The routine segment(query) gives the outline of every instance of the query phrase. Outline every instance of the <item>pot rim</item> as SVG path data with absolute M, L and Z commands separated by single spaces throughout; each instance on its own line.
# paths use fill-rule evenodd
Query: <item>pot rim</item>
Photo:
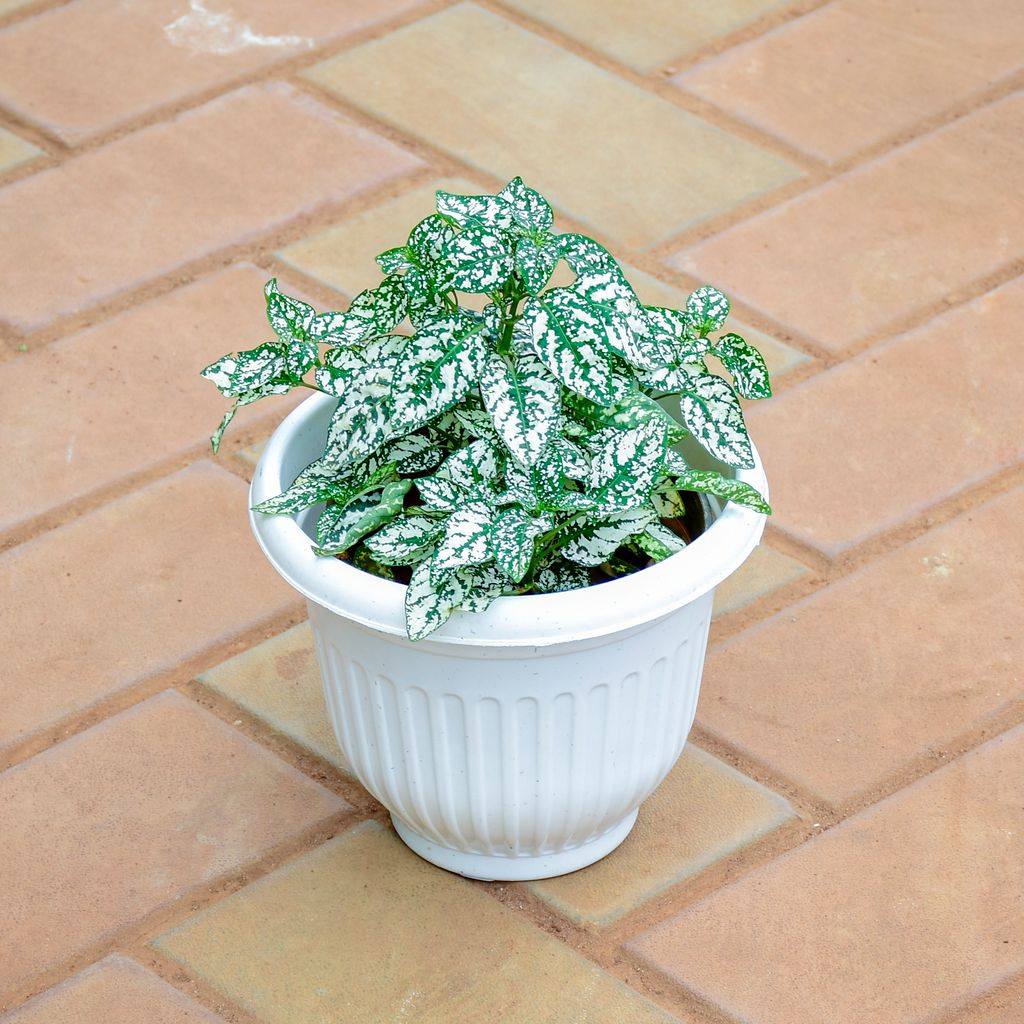
M 552 594 L 499 597 L 486 611 L 475 613 L 456 612 L 444 625 L 416 646 L 437 643 L 478 647 L 542 647 L 591 639 L 632 629 L 655 621 L 706 594 L 740 566 L 759 542 L 767 516 L 729 501 L 708 529 L 683 550 L 648 568 L 592 587 Z M 283 473 L 286 455 L 297 438 L 314 430 L 319 417 L 326 425 L 337 398 L 314 394 L 290 413 L 273 433 L 259 458 L 250 489 L 250 523 L 260 547 L 279 574 L 310 601 L 373 630 L 405 639 L 404 601 L 406 585 L 376 577 L 338 559 L 315 555 L 309 538 L 295 516 L 274 516 L 253 512 L 251 507 L 284 491 L 293 481 Z M 767 482 L 759 454 L 754 447 L 754 469 L 736 471 L 736 478 L 754 486 L 767 498 Z

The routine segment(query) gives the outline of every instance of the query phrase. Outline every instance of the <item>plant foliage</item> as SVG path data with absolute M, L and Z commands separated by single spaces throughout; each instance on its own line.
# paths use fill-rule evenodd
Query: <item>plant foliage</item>
M 431 634 L 456 610 L 481 610 L 501 595 L 563 591 L 632 571 L 681 550 L 684 541 L 663 523 L 681 513 L 683 491 L 705 492 L 768 514 L 769 508 L 757 490 L 722 473 L 691 468 L 674 447 L 688 432 L 725 467 L 750 468 L 754 463 L 739 398 L 756 399 L 771 395 L 767 369 L 759 352 L 735 333 L 720 334 L 730 309 L 726 296 L 709 286 L 695 290 L 682 310 L 644 306 L 609 252 L 589 237 L 555 231 L 549 202 L 517 178 L 494 196 L 437 195 L 437 211 L 414 226 L 406 242 L 377 256 L 384 280 L 358 295 L 344 312 L 321 312 L 281 292 L 273 279 L 265 287 L 267 314 L 276 338 L 253 349 L 225 356 L 201 372 L 235 402 L 211 439 L 215 452 L 236 408 L 299 386 L 338 398 L 323 454 L 283 493 L 255 507 L 267 515 L 293 514 L 323 501 L 314 550 L 325 556 L 341 555 L 363 570 L 406 582 L 407 632 L 412 640 Z M 569 287 L 549 287 L 554 268 L 564 259 L 576 277 Z M 460 305 L 459 292 L 483 296 L 482 312 Z M 710 371 L 706 357 L 716 356 L 733 381 Z

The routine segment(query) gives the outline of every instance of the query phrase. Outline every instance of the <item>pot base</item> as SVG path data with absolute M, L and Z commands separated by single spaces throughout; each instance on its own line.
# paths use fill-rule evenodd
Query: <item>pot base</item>
M 588 866 L 608 855 L 624 841 L 634 826 L 639 811 L 634 811 L 612 829 L 577 847 L 555 853 L 537 856 L 506 857 L 469 853 L 437 845 L 419 834 L 392 814 L 392 822 L 398 835 L 409 848 L 423 859 L 446 870 L 471 878 L 484 881 L 522 881 L 542 879 L 570 873 Z

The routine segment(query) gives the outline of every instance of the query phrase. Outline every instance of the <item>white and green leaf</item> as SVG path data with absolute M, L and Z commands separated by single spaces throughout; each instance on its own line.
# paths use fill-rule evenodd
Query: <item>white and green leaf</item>
M 468 566 L 456 571 L 456 575 L 465 589 L 465 594 L 459 606 L 462 611 L 477 613 L 484 611 L 499 597 L 514 590 L 514 584 L 500 568 L 493 564 Z
M 314 549 L 318 555 L 335 555 L 347 550 L 360 540 L 392 519 L 402 511 L 405 497 L 411 486 L 411 481 L 399 480 L 386 484 L 380 496 L 363 495 L 339 509 L 338 506 L 328 506 L 321 519 L 331 513 L 322 532 L 320 520 L 317 526 L 317 545 Z
M 276 341 L 262 344 L 253 349 L 225 356 L 203 369 L 200 375 L 214 383 L 224 396 L 233 397 L 256 391 L 284 376 L 287 371 L 287 345 Z
M 444 533 L 431 560 L 431 578 L 437 583 L 447 571 L 483 562 L 490 558 L 490 533 L 495 514 L 493 508 L 485 501 L 470 501 L 455 509 L 445 523 Z
M 515 268 L 521 276 L 527 291 L 532 295 L 538 295 L 546 286 L 560 257 L 560 251 L 556 242 L 543 240 L 539 242 L 530 237 L 522 237 L 517 242 L 515 250 Z
M 305 337 L 308 333 L 309 327 L 315 315 L 313 307 L 304 302 L 286 295 L 280 291 L 276 279 L 272 279 L 266 283 L 264 290 L 266 301 L 268 321 L 275 332 L 282 341 L 288 344 L 296 337 Z
M 534 578 L 533 589 L 539 593 L 552 593 L 563 592 L 588 587 L 591 582 L 590 574 L 581 566 L 572 564 L 560 559 L 541 569 Z
M 552 209 L 547 201 L 540 193 L 524 184 L 521 177 L 516 176 L 497 194 L 497 198 L 504 200 L 510 207 L 516 225 L 525 232 L 532 233 L 546 232 L 551 228 L 553 221 Z
M 661 472 L 666 445 L 666 429 L 663 423 L 652 419 L 630 429 L 605 428 L 597 433 L 593 440 L 590 488 L 586 495 L 605 511 L 625 510 L 646 503 L 655 480 Z
M 684 472 L 675 473 L 676 485 L 679 489 L 709 494 L 749 508 L 766 515 L 771 515 L 771 507 L 754 487 L 745 482 L 726 477 L 714 471 L 704 471 L 687 468 Z
M 694 328 L 702 336 L 706 336 L 709 332 L 720 330 L 727 318 L 730 311 L 729 301 L 723 293 L 711 286 L 701 286 L 688 297 L 686 312 Z
M 513 254 L 507 235 L 492 228 L 473 225 L 453 236 L 444 248 L 444 257 L 451 269 L 451 280 L 454 287 L 466 292 L 485 294 L 500 289 L 506 282 L 513 269 Z
M 770 397 L 772 393 L 768 368 L 762 355 L 756 348 L 734 332 L 719 336 L 713 347 L 713 351 L 733 376 L 736 389 L 742 397 L 750 399 L 760 399 Z
M 754 464 L 752 450 L 738 397 L 729 383 L 722 378 L 709 373 L 695 374 L 687 383 L 686 390 L 680 395 L 680 413 L 684 424 L 698 442 L 713 456 L 728 465 L 751 469 Z
M 571 562 L 588 567 L 597 566 L 606 560 L 631 536 L 646 529 L 658 516 L 651 505 L 624 511 L 599 519 L 585 522 L 571 529 L 568 541 L 559 547 L 560 554 Z
M 406 515 L 394 519 L 363 540 L 365 547 L 378 562 L 385 565 L 407 565 L 418 561 L 428 553 L 444 529 L 444 519 L 426 515 L 412 516 Z
M 472 227 L 507 230 L 513 227 L 515 220 L 513 210 L 505 199 L 489 195 L 466 196 L 453 194 L 439 190 L 436 194 L 436 205 L 438 213 L 464 228 Z
M 465 598 L 466 588 L 455 572 L 450 572 L 435 583 L 431 575 L 431 560 L 421 561 L 414 569 L 405 596 L 406 631 L 410 640 L 414 641 L 422 639 L 443 625 Z
M 535 463 L 557 427 L 560 417 L 560 385 L 550 375 L 542 362 L 534 356 L 521 356 L 514 365 L 496 352 L 488 353 L 480 380 L 480 390 L 487 411 L 497 432 L 514 456 L 527 465 Z
M 519 508 L 512 507 L 500 512 L 494 520 L 489 536 L 490 551 L 495 563 L 513 582 L 518 583 L 522 580 L 529 568 L 534 554 L 534 541 L 544 530 L 546 524 L 535 519 Z

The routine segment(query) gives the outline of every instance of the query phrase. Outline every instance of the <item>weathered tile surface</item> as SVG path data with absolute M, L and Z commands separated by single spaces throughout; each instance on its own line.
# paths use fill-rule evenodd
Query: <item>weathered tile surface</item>
M 368 822 L 195 917 L 157 940 L 158 946 L 268 1024 L 320 1024 L 335 1017 L 341 1007 L 350 1021 L 416 1020 L 417 1024 L 490 1024 L 498 1020 L 512 1024 L 575 1024 L 584 1019 L 593 1024 L 670 1024 L 666 1014 L 464 880 L 426 864 L 381 827 Z
M 871 350 L 749 411 L 749 428 L 770 468 L 775 525 L 832 554 L 908 519 L 948 495 L 1024 458 L 1024 423 L 1020 405 L 1024 376 L 1020 355 L 1019 326 L 1024 315 L 1024 279 L 1018 279 L 882 347 Z
M 921 1024 L 1023 967 L 1024 899 L 1024 831 L 1020 826 L 1024 793 L 1019 766 L 1024 755 L 1024 729 L 1017 728 L 866 812 L 706 898 L 630 944 L 643 957 L 740 1020 L 754 1024 Z
M 119 955 L 112 955 L 35 998 L 18 1010 L 0 1018 L 0 1024 L 218 1024 L 221 1019 L 130 959 Z
M 530 883 L 535 892 L 575 921 L 608 924 L 673 885 L 683 881 L 784 823 L 793 813 L 786 801 L 717 759 L 690 745 L 662 784 L 642 806 L 635 828 L 625 842 L 605 859 L 585 869 L 557 878 Z
M 463 3 L 332 59 L 305 73 L 311 80 L 415 136 L 427 135 L 432 143 L 505 181 L 518 173 L 564 211 L 626 244 L 644 247 L 793 179 L 799 173 L 792 165 L 604 71 L 540 37 L 471 4 Z M 433 55 L 429 65 L 422 61 L 424 52 Z M 624 154 L 637 156 L 624 166 Z
M 828 801 L 838 804 L 856 798 L 928 752 L 949 751 L 956 738 L 1024 696 L 1024 685 L 1019 668 L 1024 655 L 1024 635 L 1020 628 L 1020 610 L 1024 605 L 1024 584 L 1019 573 L 1006 570 L 1024 560 L 1024 491 L 1020 488 L 942 526 L 712 650 L 706 666 L 698 719 L 703 726 Z
M 41 152 L 39 148 L 6 129 L 0 128 L 0 173 L 8 171 L 38 156 Z
M 642 0 L 629 4 L 595 4 L 580 0 L 509 0 L 509 5 L 585 44 L 639 71 L 651 71 L 675 58 L 683 57 L 783 6 L 786 0 L 734 0 L 728 3 L 687 4 L 664 0 Z
M 924 4 L 908 0 L 838 0 L 674 78 L 675 84 L 823 159 L 836 160 L 914 127 L 920 122 L 985 89 L 1021 67 L 1024 6 L 1012 0 L 989 0 L 968 4 L 953 0 L 937 0 Z
M 226 352 L 247 348 L 273 335 L 266 321 L 263 290 L 266 273 L 246 264 L 214 275 L 151 301 L 22 358 L 0 365 L 0 401 L 5 425 L 0 435 L 0 462 L 7 466 L 4 489 L 0 490 L 0 529 L 10 526 L 206 442 L 230 403 L 197 371 Z M 264 400 L 240 411 L 231 430 L 255 423 L 275 425 L 303 394 Z M 60 410 L 58 415 L 41 417 L 41 410 Z
M 210 463 L 199 463 L 14 549 L 0 557 L 0 593 L 4 594 L 5 671 L 0 676 L 0 748 L 153 674 L 168 669 L 209 647 L 296 605 L 299 600 L 270 567 L 248 534 L 246 485 Z
M 1024 255 L 1024 202 L 992 202 L 992 196 L 1019 196 L 1019 154 L 1015 141 L 1024 129 L 1024 97 L 1016 96 L 991 105 L 943 129 L 680 253 L 672 259 L 680 269 L 716 283 L 722 290 L 837 351 L 882 328 L 919 311 Z
M 230 5 L 178 0 L 147 0 L 143 3 L 125 3 L 121 0 L 76 0 L 14 25 L 0 33 L 0 102 L 70 143 L 116 128 L 123 122 L 215 87 L 225 88 L 240 77 L 322 45 L 412 7 L 418 0 L 350 0 L 343 4 L 312 0 L 294 6 L 258 0 Z
M 375 260 L 376 255 L 389 248 L 404 244 L 411 229 L 422 219 L 436 212 L 435 192 L 440 189 L 460 194 L 479 194 L 484 190 L 463 179 L 442 178 L 416 188 L 290 245 L 278 252 L 278 256 L 287 263 L 351 298 L 364 289 L 376 285 L 381 279 L 381 271 Z
M 199 681 L 265 721 L 274 729 L 292 739 L 345 772 L 349 770 L 335 738 L 328 717 L 309 623 L 303 623 L 260 644 L 199 676 Z
M 418 160 L 283 84 L 245 88 L 174 119 L 137 132 L 0 191 L 0 222 L 4 223 L 7 242 L 0 251 L 0 275 L 6 284 L 0 303 L 0 317 L 26 329 L 90 305 L 221 248 L 250 240 L 326 203 L 351 197 L 417 166 Z
M 5 886 L 4 928 L 0 932 L 0 989 L 7 989 L 124 928 L 196 887 L 243 865 L 291 835 L 345 808 L 340 800 L 174 692 L 165 692 L 88 730 L 0 775 L 0 862 L 10 883 Z
M 716 588 L 713 614 L 718 615 L 734 612 L 775 590 L 807 575 L 809 569 L 800 562 L 762 543 L 753 552 L 741 567 Z

